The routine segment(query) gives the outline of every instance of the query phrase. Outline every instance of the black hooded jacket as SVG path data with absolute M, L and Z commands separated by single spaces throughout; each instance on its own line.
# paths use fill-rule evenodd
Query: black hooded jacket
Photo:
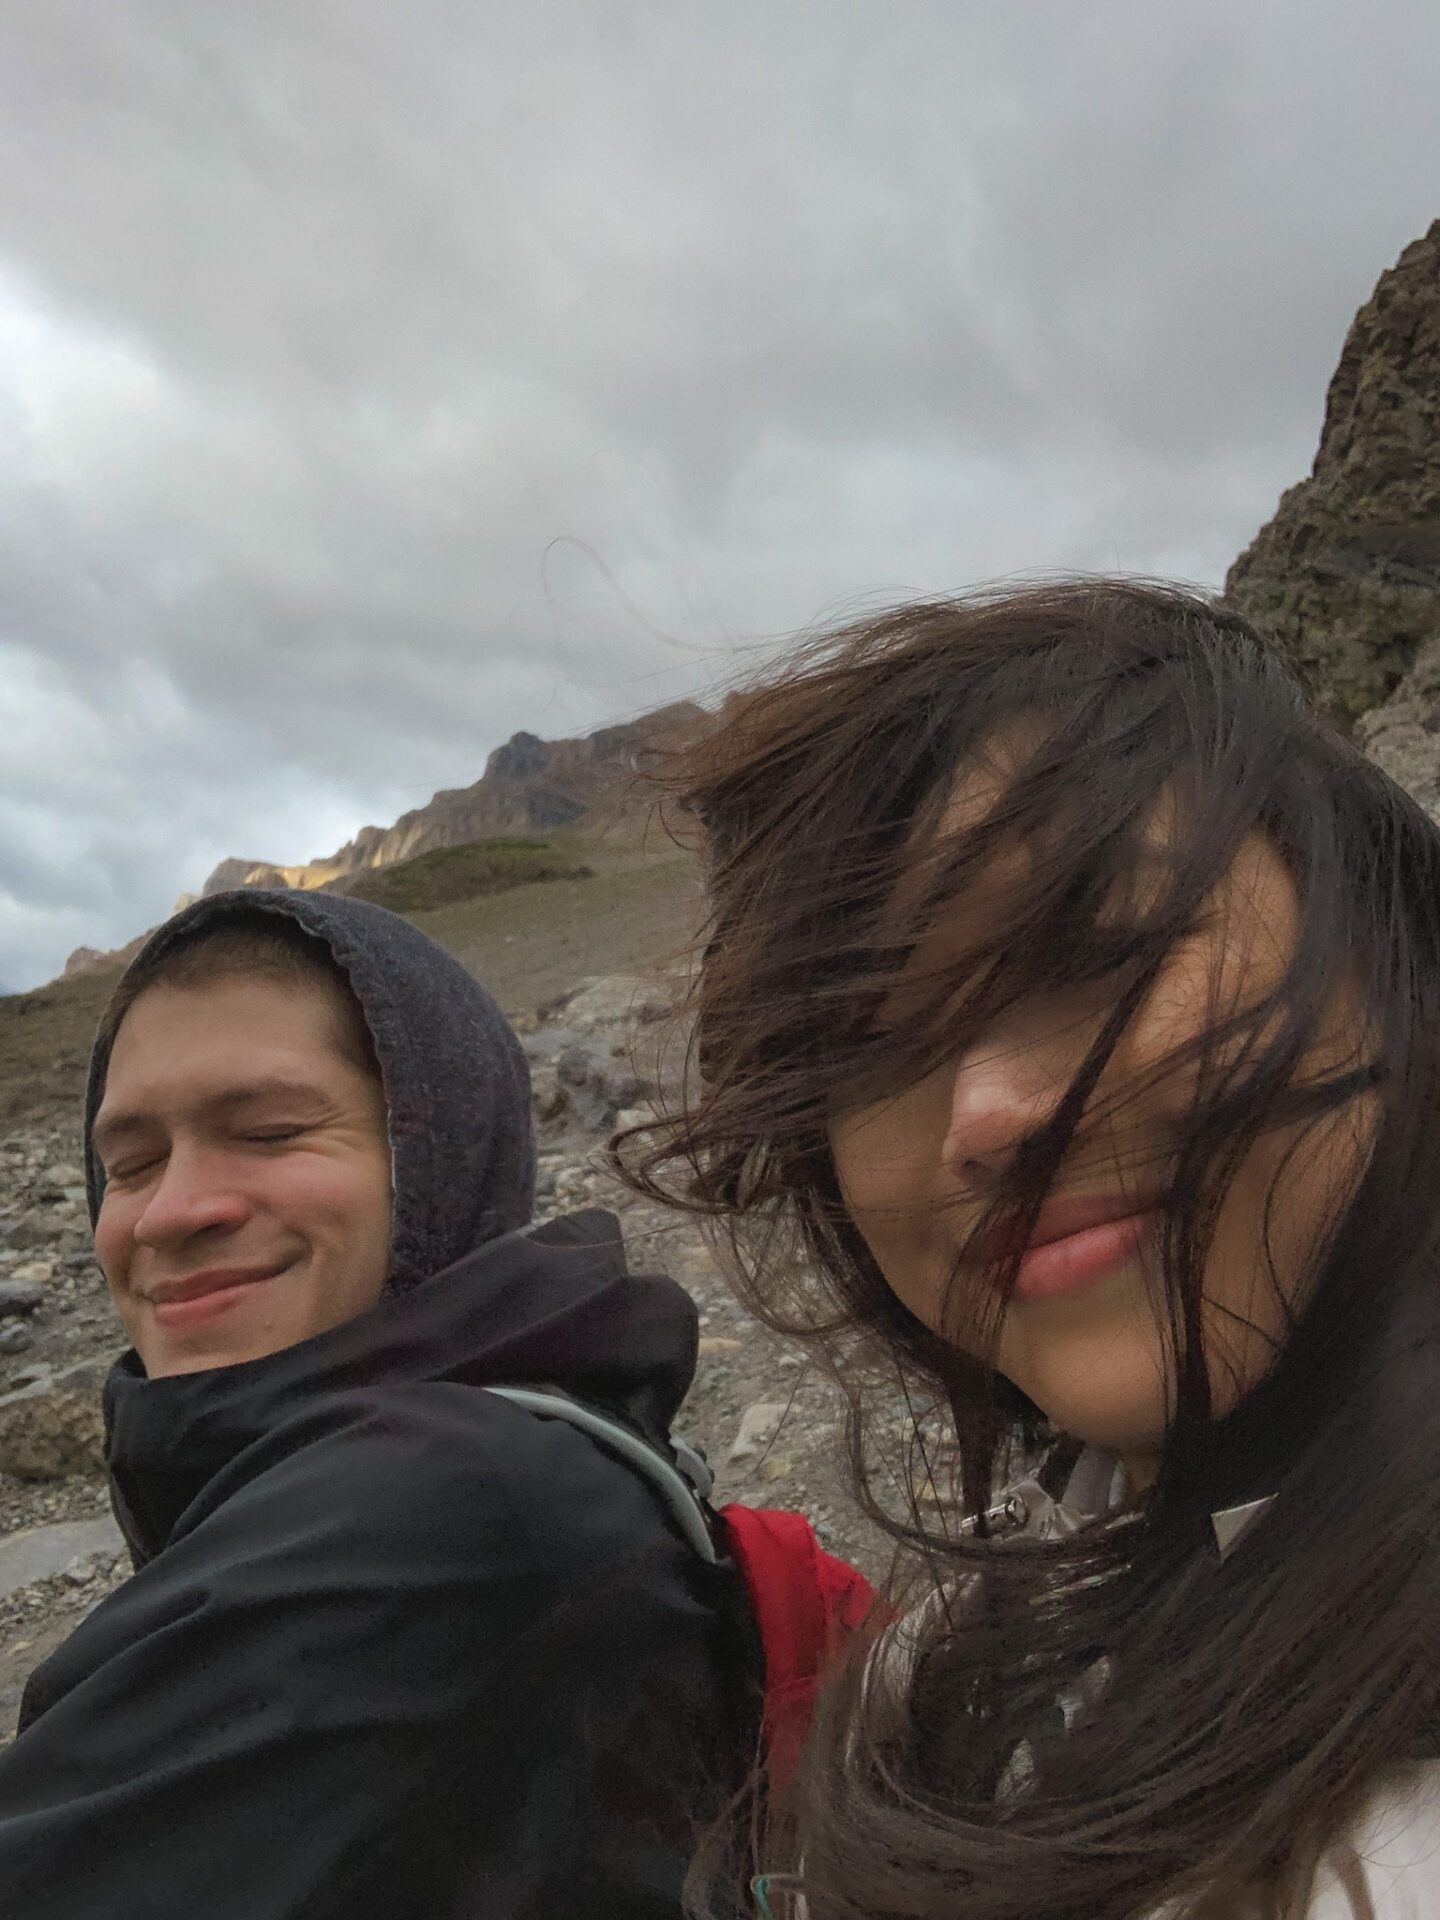
M 199 917 L 255 908 L 288 915 L 325 941 L 347 972 L 372 1034 L 388 1101 L 395 1189 L 392 1283 L 375 1310 L 277 1354 L 232 1366 L 150 1380 L 133 1352 L 118 1362 L 106 1389 L 108 1455 L 116 1506 L 139 1568 L 30 1679 L 16 1744 L 0 1757 L 0 1913 L 35 1920 L 541 1920 L 673 1920 L 695 1827 L 718 1814 L 754 1752 L 758 1658 L 735 1569 L 701 1560 L 648 1480 L 585 1434 L 480 1389 L 499 1384 L 562 1388 L 661 1448 L 692 1373 L 697 1336 L 693 1304 L 670 1280 L 629 1275 L 615 1221 L 593 1212 L 528 1230 L 533 1159 L 524 1055 L 491 1000 L 454 961 L 395 915 L 335 896 L 249 893 L 200 902 L 155 936 L 167 943 Z M 104 1091 L 105 1046 L 93 1069 L 86 1133 Z M 89 1155 L 93 1206 L 104 1178 Z

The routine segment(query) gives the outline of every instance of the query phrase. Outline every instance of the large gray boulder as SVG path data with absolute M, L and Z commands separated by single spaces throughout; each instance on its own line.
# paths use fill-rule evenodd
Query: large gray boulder
M 586 1035 L 615 1032 L 660 1021 L 669 1016 L 682 990 L 681 981 L 624 974 L 589 978 L 573 992 L 552 1005 L 547 1011 L 563 1017 L 564 1028 Z
M 51 1480 L 82 1472 L 93 1472 L 103 1468 L 103 1423 L 101 1394 L 111 1363 L 110 1358 L 88 1360 L 41 1376 L 31 1384 L 0 1397 L 0 1470 L 23 1480 Z
M 683 1044 L 668 1023 L 684 984 L 677 978 L 659 979 L 625 974 L 589 978 L 541 1011 L 539 1024 L 524 1034 L 523 1043 L 529 1059 L 535 1114 L 546 1137 L 577 1130 L 590 1134 L 608 1134 L 621 1114 L 630 1114 L 675 1086 L 683 1057 Z
M 124 1539 L 114 1519 L 108 1515 L 92 1519 L 32 1527 L 0 1540 L 0 1600 L 34 1581 L 51 1578 L 94 1556 L 104 1554 L 112 1556 L 124 1551 Z

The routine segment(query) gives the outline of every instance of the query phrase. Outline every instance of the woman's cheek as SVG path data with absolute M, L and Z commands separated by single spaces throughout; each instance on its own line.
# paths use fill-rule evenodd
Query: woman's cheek
M 883 1144 L 877 1130 L 875 1109 L 848 1114 L 831 1122 L 829 1128 L 831 1155 L 840 1189 L 847 1208 L 860 1225 L 860 1217 L 873 1205 L 879 1154 L 870 1150 Z
M 1380 1120 L 1379 1097 L 1372 1095 L 1315 1124 L 1273 1132 L 1255 1143 L 1235 1178 L 1220 1210 L 1206 1272 L 1206 1351 L 1216 1412 L 1227 1413 L 1270 1369 L 1285 1344 L 1293 1319 L 1302 1313 L 1322 1262 L 1325 1244 L 1363 1178 Z

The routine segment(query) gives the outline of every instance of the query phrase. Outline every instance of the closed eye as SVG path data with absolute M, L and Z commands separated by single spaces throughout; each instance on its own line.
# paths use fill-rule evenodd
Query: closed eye
M 141 1157 L 127 1157 L 104 1167 L 104 1173 L 107 1184 L 122 1184 L 134 1181 L 153 1169 L 163 1165 L 167 1156 L 162 1153 L 152 1153 Z

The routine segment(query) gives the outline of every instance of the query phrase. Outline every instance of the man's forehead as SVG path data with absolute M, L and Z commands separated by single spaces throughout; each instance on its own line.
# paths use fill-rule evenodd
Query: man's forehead
M 276 982 L 241 978 L 188 987 L 159 982 L 143 991 L 126 1011 L 114 1036 L 108 1067 L 105 1104 L 110 1104 L 121 1087 L 177 1090 L 192 1083 L 197 1097 L 222 1097 L 263 1082 L 324 1080 L 328 1062 L 338 1059 L 331 1041 L 327 997 L 304 986 L 293 990 Z
M 228 1055 L 251 1060 L 263 1053 L 284 1053 L 291 1057 L 334 1052 L 335 1010 L 341 995 L 325 981 L 283 980 L 261 974 L 234 974 L 194 983 L 158 980 L 142 990 L 123 1014 L 111 1046 L 111 1067 L 128 1071 L 161 1061 L 206 1060 Z

